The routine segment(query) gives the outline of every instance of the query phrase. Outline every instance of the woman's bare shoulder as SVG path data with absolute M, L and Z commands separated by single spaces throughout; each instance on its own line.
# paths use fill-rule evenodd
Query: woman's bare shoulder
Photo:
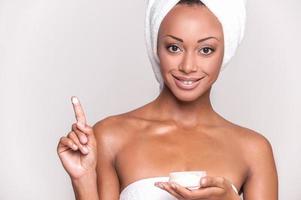
M 255 148 L 257 149 L 260 148 L 266 148 L 270 146 L 271 146 L 271 144 L 268 139 L 264 134 L 249 128 L 238 125 L 235 125 L 236 133 L 237 131 L 238 138 L 245 147 L 251 151 Z
M 226 132 L 234 137 L 241 143 L 245 146 L 249 146 L 260 145 L 260 146 L 269 144 L 269 142 L 266 136 L 264 136 L 264 134 L 247 127 L 246 127 L 230 121 L 222 117 L 221 116 L 222 121 L 221 126 L 225 131 Z
M 241 148 L 239 149 L 243 150 L 240 152 L 243 153 L 245 158 L 248 158 L 247 161 L 251 161 L 252 159 L 250 158 L 256 158 L 259 156 L 269 157 L 272 158 L 273 156 L 273 152 L 271 143 L 267 137 L 264 134 L 249 128 L 245 127 L 235 124 L 233 124 L 232 127 L 236 138 Z
M 240 147 L 240 152 L 244 160 L 247 165 L 247 174 L 243 189 L 246 193 L 245 198 L 251 199 L 255 196 L 262 195 L 271 196 L 276 194 L 278 181 L 277 178 L 277 172 L 272 145 L 268 138 L 264 134 L 248 128 L 236 125 L 236 128 Z M 263 191 L 262 193 L 258 193 L 258 191 Z
M 94 134 L 96 139 L 97 145 L 97 151 L 98 161 L 97 168 L 98 182 L 104 182 L 98 185 L 98 191 L 107 191 L 109 187 L 109 193 L 99 193 L 103 199 L 108 198 L 108 199 L 112 198 L 117 199 L 119 195 L 120 183 L 119 184 L 118 172 L 115 164 L 118 156 L 118 152 L 120 152 L 126 139 L 126 125 L 128 121 L 121 115 L 116 115 L 112 116 L 108 116 L 100 120 L 93 125 Z
M 111 115 L 104 118 L 95 123 L 93 126 L 94 133 L 96 138 L 99 145 L 103 145 L 110 146 L 110 148 L 116 148 L 120 147 L 130 140 L 133 135 L 138 129 L 142 129 L 148 125 L 147 120 L 143 119 L 138 113 L 137 115 L 137 110 L 136 110 L 125 113 L 123 113 L 115 115 Z
M 118 136 L 124 134 L 125 130 L 128 134 L 132 130 L 136 128 L 142 128 L 146 126 L 149 122 L 149 120 L 147 120 L 147 113 L 149 113 L 151 102 L 149 103 L 144 105 L 140 107 L 134 109 L 127 112 L 122 113 L 108 116 L 102 119 L 95 123 L 93 127 L 95 131 L 99 134 L 106 135 Z
M 147 120 L 144 119 L 142 114 L 141 113 L 143 109 L 142 108 L 138 109 L 137 109 L 124 113 L 113 115 L 108 116 L 100 120 L 93 125 L 94 130 L 99 133 L 105 134 L 109 134 L 113 132 L 115 132 L 114 136 L 115 135 L 123 131 L 128 130 L 132 128 L 133 129 L 139 127 L 145 126 Z

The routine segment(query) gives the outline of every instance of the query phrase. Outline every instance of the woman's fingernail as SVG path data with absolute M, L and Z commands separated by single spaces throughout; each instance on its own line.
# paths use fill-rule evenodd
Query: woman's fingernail
M 90 152 L 89 151 L 87 147 L 83 146 L 83 151 L 86 153 Z
M 161 188 L 162 188 L 162 184 L 159 182 L 155 182 L 155 186 Z
M 82 142 L 85 143 L 87 142 L 87 137 L 86 136 L 82 136 L 81 139 Z
M 202 186 L 203 185 L 206 184 L 206 179 L 204 177 L 201 181 Z

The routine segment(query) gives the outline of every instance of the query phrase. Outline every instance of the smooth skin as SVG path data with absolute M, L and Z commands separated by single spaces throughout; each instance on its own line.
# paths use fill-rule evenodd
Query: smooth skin
M 176 184 L 174 188 L 170 183 L 159 182 L 154 184 L 179 199 L 216 200 L 236 200 L 240 198 L 231 187 L 231 182 L 238 188 L 239 194 L 243 193 L 244 200 L 278 200 L 278 178 L 271 144 L 263 135 L 257 132 L 230 122 L 215 112 L 211 104 L 210 97 L 211 87 L 218 77 L 223 57 L 223 34 L 221 25 L 213 14 L 204 6 L 176 5 L 165 17 L 159 29 L 158 44 L 158 55 L 160 60 L 161 72 L 165 85 L 159 96 L 150 103 L 129 112 L 104 118 L 95 124 L 90 132 L 80 129 L 88 138 L 96 141 L 97 145 L 91 145 L 89 154 L 84 154 L 81 148 L 73 151 L 84 157 L 92 154 L 91 158 L 97 158 L 97 166 L 92 160 L 82 163 L 78 162 L 79 157 L 73 157 L 69 154 L 62 160 L 65 167 L 68 173 L 79 180 L 74 193 L 82 193 L 81 199 L 87 199 L 88 194 L 94 193 L 88 189 L 97 187 L 99 199 L 104 200 L 118 200 L 120 192 L 127 186 L 135 181 L 150 177 L 167 176 L 173 171 L 203 170 L 207 171 L 206 183 L 200 189 L 191 191 Z M 180 75 L 189 77 L 191 76 L 203 78 L 195 89 L 187 91 L 179 88 L 175 83 L 174 76 Z M 71 150 L 71 141 L 80 146 L 81 140 L 67 136 L 69 142 L 60 142 Z M 75 135 L 79 139 L 82 134 L 78 130 Z M 92 172 L 95 167 L 97 181 L 94 180 L 95 176 Z

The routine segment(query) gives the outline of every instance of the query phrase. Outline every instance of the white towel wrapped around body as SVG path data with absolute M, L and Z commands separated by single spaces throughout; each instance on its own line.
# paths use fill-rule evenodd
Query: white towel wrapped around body
M 201 0 L 205 5 L 217 18 L 220 22 L 222 26 L 224 35 L 224 56 L 221 68 L 222 71 L 226 65 L 235 54 L 236 50 L 243 38 L 244 34 L 246 18 L 246 7 L 245 9 L 246 0 Z M 160 92 L 163 88 L 164 82 L 160 70 L 160 62 L 157 53 L 157 42 L 159 29 L 160 25 L 164 18 L 167 14 L 180 0 L 146 0 L 145 27 L 145 37 L 146 45 L 148 56 L 151 62 L 153 70 L 155 74 L 156 78 L 160 85 Z

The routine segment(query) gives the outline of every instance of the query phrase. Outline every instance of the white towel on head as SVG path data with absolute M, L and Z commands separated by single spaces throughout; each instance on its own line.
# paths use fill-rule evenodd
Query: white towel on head
M 218 19 L 222 25 L 223 29 L 224 37 L 224 55 L 223 62 L 221 68 L 222 71 L 226 65 L 235 54 L 236 50 L 243 38 L 244 34 L 246 18 L 246 0 L 201 0 L 206 6 Z M 147 52 L 154 72 L 157 80 L 160 84 L 160 92 L 163 88 L 164 82 L 160 70 L 160 62 L 157 53 L 157 40 L 159 28 L 161 23 L 163 19 L 167 14 L 180 0 L 146 0 L 145 27 L 145 37 Z

